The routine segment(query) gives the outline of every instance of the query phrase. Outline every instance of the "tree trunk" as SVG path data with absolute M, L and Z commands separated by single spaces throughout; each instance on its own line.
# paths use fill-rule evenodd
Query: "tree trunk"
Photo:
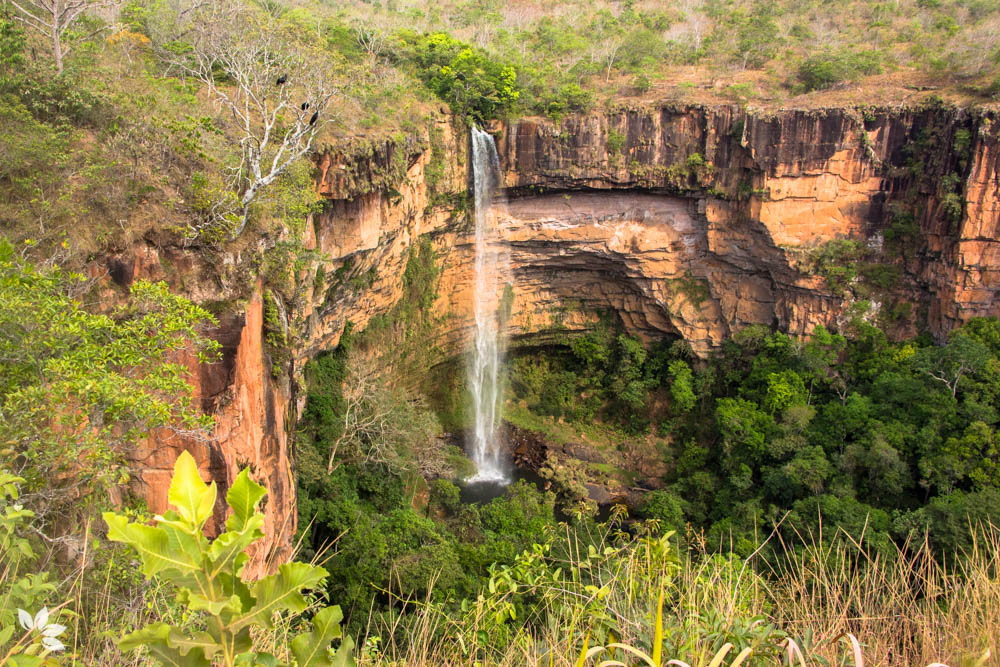
M 59 28 L 59 16 L 62 3 L 57 0 L 52 5 L 52 43 L 57 75 L 61 75 L 63 71 L 63 53 L 61 48 L 61 44 Z

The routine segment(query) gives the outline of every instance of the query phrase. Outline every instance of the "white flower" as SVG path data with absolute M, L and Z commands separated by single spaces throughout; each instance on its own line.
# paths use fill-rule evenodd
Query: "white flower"
M 50 651 L 56 652 L 65 650 L 65 645 L 59 640 L 53 637 L 47 637 L 43 637 L 42 642 L 43 646 Z
M 45 648 L 50 651 L 61 651 L 65 649 L 64 644 L 56 638 L 66 630 L 66 626 L 54 623 L 49 623 L 49 613 L 47 607 L 43 607 L 33 618 L 27 611 L 18 608 L 18 616 L 20 624 L 27 631 L 35 630 L 42 634 L 42 643 Z

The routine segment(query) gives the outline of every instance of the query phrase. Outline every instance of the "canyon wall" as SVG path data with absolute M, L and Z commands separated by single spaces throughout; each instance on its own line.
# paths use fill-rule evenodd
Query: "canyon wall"
M 764 113 L 732 107 L 660 107 L 603 111 L 556 121 L 527 119 L 491 126 L 500 153 L 507 201 L 500 238 L 509 246 L 512 270 L 510 331 L 515 343 L 540 344 L 591 326 L 600 312 L 615 312 L 629 331 L 644 338 L 683 336 L 699 354 L 706 354 L 732 332 L 750 324 L 774 326 L 800 336 L 820 324 L 839 327 L 852 317 L 876 318 L 896 336 L 925 330 L 940 338 L 970 316 L 999 314 L 1000 129 L 995 112 L 947 108 L 788 110 Z M 106 259 L 108 273 L 121 285 L 137 277 L 164 278 L 200 302 L 223 304 L 218 335 L 225 348 L 224 360 L 195 374 L 203 408 L 217 416 L 217 430 L 205 441 L 171 433 L 156 434 L 135 451 L 137 489 L 156 511 L 163 508 L 170 466 L 180 446 L 193 450 L 207 473 L 224 487 L 245 464 L 269 490 L 267 543 L 253 559 L 256 572 L 287 556 L 295 529 L 294 422 L 302 406 L 303 365 L 318 352 L 336 346 L 348 322 L 357 329 L 391 308 L 403 293 L 405 266 L 417 239 L 431 238 L 441 269 L 437 287 L 435 343 L 447 356 L 461 353 L 471 332 L 472 238 L 465 197 L 467 136 L 444 116 L 410 136 L 325 152 L 317 157 L 317 189 L 325 204 L 303 227 L 208 255 L 202 250 L 162 246 L 152 234 L 127 252 Z M 309 253 L 286 271 L 251 270 L 290 237 Z M 854 267 L 847 277 L 830 274 L 829 257 Z
M 588 268 L 611 295 L 628 291 L 632 300 L 610 295 L 607 304 L 640 334 L 676 333 L 689 340 L 696 351 L 703 354 L 734 330 L 753 323 L 772 325 L 796 335 L 807 333 L 816 325 L 838 326 L 862 297 L 871 303 L 870 314 L 882 309 L 881 324 L 901 336 L 927 329 L 939 339 L 971 316 L 997 314 L 998 264 L 998 131 L 995 114 L 938 107 L 915 109 L 840 109 L 757 113 L 733 107 L 619 110 L 568 119 L 559 124 L 527 119 L 498 129 L 513 216 L 545 234 L 520 231 L 510 240 L 516 249 L 534 256 L 517 265 L 518 281 L 539 283 L 569 255 L 577 259 L 568 269 L 577 273 Z M 840 238 L 857 240 L 858 277 L 834 289 L 816 261 L 826 245 Z M 680 238 L 652 240 L 664 230 L 657 208 L 688 206 L 690 220 Z M 554 213 L 551 196 L 563 194 L 566 214 Z M 514 307 L 532 308 L 530 295 Z M 892 267 L 892 271 L 875 271 L 876 264 Z M 622 247 L 630 237 L 635 251 Z

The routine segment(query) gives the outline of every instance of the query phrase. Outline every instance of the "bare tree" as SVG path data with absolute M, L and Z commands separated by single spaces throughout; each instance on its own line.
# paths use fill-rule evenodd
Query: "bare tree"
M 330 119 L 329 106 L 336 93 L 331 74 L 321 54 L 313 56 L 304 46 L 297 48 L 279 28 L 261 24 L 254 15 L 228 3 L 210 6 L 194 25 L 191 51 L 172 60 L 174 65 L 206 86 L 219 106 L 230 113 L 240 133 L 240 163 L 231 167 L 231 188 L 239 195 L 231 200 L 220 201 L 214 208 L 211 223 L 224 223 L 231 227 L 233 239 L 240 235 L 246 226 L 251 206 L 261 191 L 270 185 L 296 161 L 309 152 L 319 131 Z
M 363 24 L 358 24 L 355 28 L 356 41 L 361 48 L 372 58 L 377 58 L 381 56 L 384 51 L 386 42 L 386 37 L 384 32 L 378 28 Z
M 23 23 L 51 40 L 55 65 L 58 75 L 63 72 L 65 58 L 75 45 L 65 40 L 67 31 L 74 26 L 85 12 L 92 12 L 102 9 L 117 8 L 124 0 L 9 0 L 17 13 L 16 17 Z M 83 38 L 85 39 L 104 30 L 108 26 L 102 26 Z
M 439 472 L 440 465 L 438 424 L 420 397 L 390 383 L 387 376 L 376 362 L 353 349 L 346 360 L 345 378 L 341 388 L 342 406 L 340 433 L 331 445 L 327 471 L 331 473 L 344 461 L 381 465 L 398 472 L 406 467 L 406 450 L 416 448 L 420 451 L 418 466 L 422 472 Z
M 675 40 L 695 50 L 700 49 L 705 33 L 709 30 L 710 23 L 708 18 L 703 14 L 702 0 L 685 0 L 681 7 L 683 19 L 679 23 L 672 25 L 665 35 L 667 40 Z
M 624 45 L 624 40 L 622 36 L 618 35 L 611 35 L 600 41 L 591 55 L 597 62 L 601 62 L 604 67 L 606 75 L 605 80 L 606 82 L 610 80 L 610 75 Z

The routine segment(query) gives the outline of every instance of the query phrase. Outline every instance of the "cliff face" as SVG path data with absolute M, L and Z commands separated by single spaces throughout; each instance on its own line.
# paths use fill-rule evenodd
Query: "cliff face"
M 798 111 L 758 114 L 729 106 L 607 111 L 555 122 L 528 119 L 494 127 L 508 200 L 500 234 L 510 253 L 513 302 L 509 328 L 515 342 L 535 343 L 590 326 L 599 311 L 614 311 L 629 330 L 643 337 L 681 336 L 703 355 L 736 329 L 759 322 L 799 335 L 820 324 L 834 325 L 862 309 L 902 335 L 925 329 L 940 337 L 968 317 L 1000 313 L 995 297 L 1000 285 L 1000 130 L 994 114 L 941 108 Z M 317 187 L 326 204 L 298 238 L 312 258 L 282 279 L 246 280 L 248 257 L 268 253 L 268 242 L 208 259 L 195 250 L 157 247 L 152 239 L 106 261 L 110 274 L 123 284 L 136 277 L 165 278 L 197 300 L 231 304 L 216 334 L 226 347 L 223 362 L 197 371 L 197 388 L 205 410 L 218 416 L 216 431 L 206 443 L 167 433 L 156 434 L 134 452 L 139 488 L 155 510 L 164 507 L 169 470 L 179 447 L 193 450 L 206 471 L 223 486 L 247 463 L 269 490 L 267 544 L 253 559 L 258 573 L 272 560 L 286 557 L 295 526 L 295 487 L 290 435 L 300 408 L 301 368 L 310 357 L 337 344 L 347 321 L 359 329 L 400 299 L 407 256 L 416 239 L 429 234 L 440 261 L 437 344 L 449 354 L 461 353 L 471 332 L 472 230 L 465 211 L 467 137 L 444 120 L 416 136 L 319 156 Z M 855 268 L 848 281 L 833 281 L 819 258 L 837 238 L 857 241 L 834 258 Z M 287 341 L 282 351 L 267 343 L 266 327 Z M 859 308 L 862 297 L 877 305 Z
M 939 337 L 969 317 L 997 313 L 998 265 L 998 133 L 994 114 L 972 114 L 954 109 L 785 111 L 765 116 L 725 107 L 619 111 L 566 120 L 560 125 L 528 119 L 500 129 L 500 144 L 508 190 L 519 197 L 512 205 L 512 217 L 546 233 L 536 237 L 519 231 L 512 241 L 519 250 L 532 248 L 537 261 L 518 264 L 518 278 L 539 283 L 532 275 L 557 268 L 562 257 L 576 255 L 576 268 L 615 283 L 609 295 L 628 288 L 639 311 L 625 316 L 642 333 L 676 332 L 690 340 L 696 351 L 705 352 L 733 330 L 752 323 L 773 324 L 795 335 L 809 332 L 816 324 L 835 325 L 855 298 L 863 295 L 883 309 L 894 308 L 895 319 L 887 324 L 901 334 L 926 328 Z M 831 240 L 857 239 L 863 265 L 890 264 L 896 271 L 864 286 L 864 275 L 845 289 L 831 289 L 826 278 L 815 271 L 815 257 Z M 658 209 L 687 207 L 690 221 L 672 227 L 682 238 L 669 247 L 653 242 L 652 235 L 665 232 Z M 536 191 L 591 192 L 564 198 L 565 215 L 554 214 L 551 194 L 539 198 Z M 589 224 L 590 241 L 581 245 L 571 238 Z M 620 245 L 631 234 L 636 239 L 635 252 Z M 608 308 L 619 311 L 620 297 L 609 296 Z M 595 245 L 592 237 L 604 234 L 612 241 Z

